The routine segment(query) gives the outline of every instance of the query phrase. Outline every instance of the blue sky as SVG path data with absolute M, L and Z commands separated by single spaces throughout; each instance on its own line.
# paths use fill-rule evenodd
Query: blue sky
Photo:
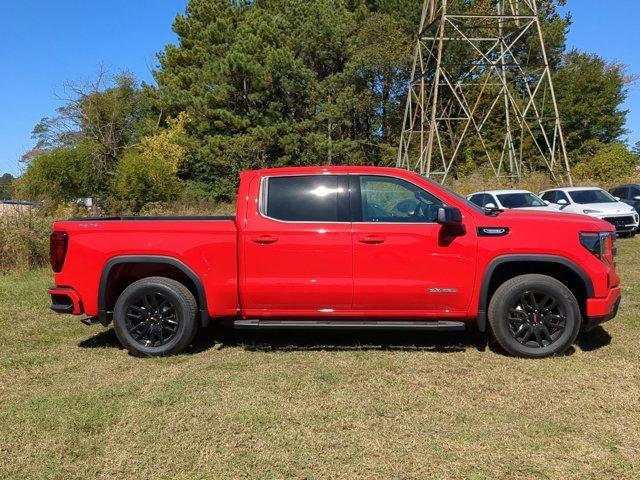
M 6 172 L 17 174 L 22 170 L 18 160 L 22 153 L 32 147 L 30 135 L 32 128 L 42 117 L 52 115 L 59 104 L 65 82 L 80 82 L 91 79 L 102 65 L 114 72 L 125 69 L 143 80 L 152 81 L 151 70 L 156 64 L 155 55 L 168 43 L 176 41 L 171 26 L 176 14 L 184 10 L 187 0 L 120 0 L 98 1 L 76 0 L 23 0 L 19 2 L 5 2 L 0 20 L 0 57 L 3 67 L 0 77 L 0 174 Z M 640 16 L 640 3 L 636 0 L 617 0 L 614 7 L 600 0 L 568 0 L 568 5 L 562 10 L 572 12 L 573 22 L 568 40 L 569 46 L 596 53 L 608 60 L 614 60 L 628 65 L 630 73 L 640 73 L 640 54 L 637 21 Z M 640 140 L 640 83 L 630 86 L 629 99 L 624 107 L 630 110 L 628 124 L 630 144 Z

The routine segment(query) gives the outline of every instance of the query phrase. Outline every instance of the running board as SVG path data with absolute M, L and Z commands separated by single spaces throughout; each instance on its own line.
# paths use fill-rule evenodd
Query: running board
M 234 320 L 234 327 L 238 329 L 305 329 L 328 330 L 344 329 L 345 330 L 422 330 L 455 331 L 465 330 L 465 323 L 456 321 L 351 321 L 331 320 L 315 321 L 285 320 Z

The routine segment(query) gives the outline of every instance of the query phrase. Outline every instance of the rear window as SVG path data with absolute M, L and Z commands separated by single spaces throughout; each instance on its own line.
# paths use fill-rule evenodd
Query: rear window
M 339 222 L 338 199 L 340 189 L 338 183 L 338 176 L 332 175 L 311 175 L 309 176 L 298 176 L 272 177 L 267 179 L 264 197 L 266 204 L 263 211 L 270 218 L 286 221 L 313 222 Z

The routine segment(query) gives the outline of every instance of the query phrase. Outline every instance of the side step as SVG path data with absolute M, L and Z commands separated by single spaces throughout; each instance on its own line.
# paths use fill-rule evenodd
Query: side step
M 299 329 L 332 330 L 336 329 L 353 330 L 425 330 L 448 331 L 456 331 L 465 330 L 465 323 L 456 321 L 363 321 L 341 320 L 302 321 L 300 320 L 234 320 L 234 327 L 238 329 Z

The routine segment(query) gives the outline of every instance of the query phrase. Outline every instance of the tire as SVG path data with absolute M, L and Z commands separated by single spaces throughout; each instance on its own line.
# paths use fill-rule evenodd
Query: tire
M 191 291 L 182 284 L 172 279 L 161 277 L 149 277 L 137 281 L 128 286 L 117 299 L 114 309 L 114 329 L 119 342 L 134 356 L 167 356 L 181 353 L 191 344 L 197 331 L 197 303 Z
M 498 287 L 491 299 L 488 312 L 488 319 L 494 335 L 499 345 L 509 354 L 525 358 L 542 358 L 564 353 L 574 342 L 580 330 L 582 322 L 580 307 L 573 293 L 561 282 L 551 277 L 537 274 L 529 274 L 512 278 Z

